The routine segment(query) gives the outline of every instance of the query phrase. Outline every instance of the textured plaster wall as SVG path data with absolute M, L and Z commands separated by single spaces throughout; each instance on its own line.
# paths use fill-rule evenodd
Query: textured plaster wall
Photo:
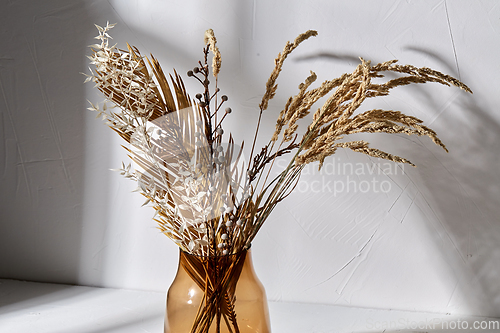
M 416 116 L 435 129 L 450 151 L 448 155 L 426 138 L 379 135 L 362 136 L 374 146 L 415 161 L 417 168 L 393 165 L 355 153 L 339 151 L 320 174 L 315 166 L 306 169 L 296 192 L 276 209 L 253 244 L 254 264 L 271 300 L 308 302 L 438 312 L 500 316 L 500 178 L 499 174 L 500 106 L 500 5 L 495 1 L 157 1 L 0 0 L 0 277 L 8 278 L 149 290 L 166 290 L 176 271 L 177 247 L 155 229 L 151 208 L 140 208 L 143 201 L 129 181 L 110 171 L 127 158 L 120 148 L 121 140 L 86 110 L 88 99 L 95 102 L 103 99 L 90 84 L 82 85 L 88 63 L 86 47 L 97 33 L 92 24 L 118 23 L 112 32 L 116 42 L 123 47 L 128 40 L 145 54 L 153 53 L 167 72 L 174 67 L 183 74 L 200 59 L 204 29 L 214 28 L 223 57 L 220 87 L 229 97 L 233 112 L 227 123 L 237 140 L 251 141 L 258 105 L 275 57 L 287 41 L 309 29 L 318 30 L 319 36 L 304 43 L 288 60 L 279 81 L 278 93 L 264 116 L 261 143 L 271 135 L 278 112 L 311 69 L 318 74 L 318 83 L 354 69 L 360 56 L 378 62 L 396 58 L 405 63 L 431 67 L 460 78 L 475 92 L 471 96 L 457 89 L 430 84 L 396 89 L 389 97 L 371 101 L 364 107 L 401 110 Z M 199 85 L 186 79 L 187 89 L 194 95 Z

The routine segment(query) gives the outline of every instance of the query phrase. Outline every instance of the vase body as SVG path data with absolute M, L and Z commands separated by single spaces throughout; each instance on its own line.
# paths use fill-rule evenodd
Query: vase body
M 270 327 L 267 300 L 264 288 L 256 276 L 253 267 L 249 249 L 236 254 L 217 257 L 202 257 L 189 254 L 180 250 L 178 272 L 167 294 L 167 302 L 164 333 L 224 333 L 228 332 L 241 333 L 270 333 Z

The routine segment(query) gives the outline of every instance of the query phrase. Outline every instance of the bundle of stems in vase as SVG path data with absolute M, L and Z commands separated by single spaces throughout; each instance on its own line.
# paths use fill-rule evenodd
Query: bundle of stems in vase
M 247 161 L 243 157 L 243 143 L 236 145 L 232 135 L 224 131 L 224 121 L 231 113 L 227 97 L 219 90 L 218 81 L 222 60 L 213 30 L 206 30 L 202 60 L 186 75 L 200 83 L 200 89 L 193 100 L 187 93 L 181 77 L 175 72 L 167 77 L 155 57 L 143 57 L 137 48 L 127 44 L 126 51 L 110 44 L 109 30 L 114 26 L 108 23 L 105 27 L 97 26 L 99 43 L 91 45 L 92 53 L 89 57 L 95 67 L 85 81 L 92 81 L 107 99 L 101 106 L 92 104 L 90 109 L 129 144 L 124 147 L 135 166 L 122 163 L 121 174 L 137 183 L 139 191 L 156 212 L 155 217 L 161 231 L 175 242 L 188 255 L 181 253 L 180 264 L 204 294 L 191 325 L 191 332 L 207 332 L 214 326 L 219 333 L 224 323 L 228 332 L 240 332 L 235 309 L 236 302 L 235 289 L 250 244 L 275 207 L 293 191 L 305 165 L 317 161 L 320 169 L 326 159 L 342 147 L 371 156 L 413 165 L 410 161 L 372 147 L 365 141 L 345 139 L 348 135 L 358 133 L 401 133 L 428 137 L 440 147 L 447 149 L 433 130 L 423 125 L 420 119 L 392 110 L 374 109 L 358 112 L 365 99 L 388 95 L 393 87 L 430 82 L 456 86 L 471 93 L 468 87 L 454 78 L 431 69 L 398 64 L 393 60 L 374 65 L 362 58 L 353 72 L 315 85 L 317 77 L 313 72 L 299 85 L 297 94 L 289 98 L 277 118 L 275 129 L 267 144 L 259 149 L 256 145 L 263 113 L 276 93 L 278 77 L 289 54 L 305 40 L 317 35 L 316 31 L 307 31 L 288 43 L 275 60 L 275 66 L 267 82 L 261 102 L 256 108 L 257 123 Z M 288 160 L 287 166 L 276 175 L 272 171 L 278 158 Z M 299 131 L 298 120 L 309 119 L 311 123 Z M 396 79 L 384 80 L 385 72 L 395 73 Z M 319 107 L 317 102 L 324 96 L 327 100 Z
M 468 92 L 469 88 L 455 78 L 431 69 L 398 64 L 396 60 L 375 64 L 360 58 L 360 63 L 352 73 L 346 73 L 337 78 L 314 85 L 317 77 L 313 71 L 298 87 L 298 92 L 289 98 L 277 118 L 275 131 L 266 145 L 258 149 L 256 144 L 263 112 L 268 108 L 268 103 L 276 94 L 278 77 L 289 54 L 303 42 L 318 33 L 311 30 L 300 35 L 292 42 L 288 42 L 275 60 L 275 66 L 267 82 L 261 102 L 256 108 L 257 123 L 247 162 L 243 158 L 243 143 L 236 145 L 231 134 L 224 131 L 224 121 L 233 111 L 228 105 L 228 97 L 218 88 L 218 76 L 221 69 L 221 55 L 212 29 L 206 31 L 202 59 L 186 76 L 199 81 L 200 89 L 193 99 L 188 95 L 180 75 L 175 72 L 167 77 L 155 57 L 143 57 L 137 48 L 127 44 L 126 51 L 110 44 L 109 30 L 115 25 L 108 24 L 104 27 L 97 26 L 99 44 L 91 45 L 92 53 L 89 57 L 94 68 L 87 76 L 106 97 L 105 103 L 100 106 L 91 103 L 90 110 L 96 111 L 106 124 L 129 144 L 124 146 L 135 166 L 122 164 L 121 174 L 138 183 L 138 190 L 155 210 L 155 218 L 161 231 L 170 238 L 185 252 L 202 256 L 222 256 L 236 253 L 249 247 L 256 234 L 279 202 L 292 192 L 305 165 L 318 161 L 320 169 L 326 157 L 333 155 L 339 148 L 347 148 L 370 156 L 413 165 L 410 161 L 372 147 L 365 141 L 345 139 L 348 135 L 358 133 L 404 133 L 410 135 L 427 136 L 437 145 L 447 149 L 433 130 L 423 125 L 420 119 L 392 110 L 375 109 L 358 111 L 366 99 L 388 95 L 392 89 L 404 85 L 431 82 L 456 86 Z M 276 176 L 271 172 L 277 158 L 287 158 L 287 167 Z M 299 131 L 298 120 L 308 117 L 310 124 Z M 383 81 L 385 72 L 395 73 L 397 77 Z M 326 102 L 318 107 L 317 101 L 326 96 Z

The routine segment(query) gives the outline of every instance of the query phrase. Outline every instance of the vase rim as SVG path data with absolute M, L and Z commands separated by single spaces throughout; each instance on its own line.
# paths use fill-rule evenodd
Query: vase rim
M 221 258 L 234 256 L 240 254 L 244 252 L 248 252 L 251 248 L 251 244 L 247 246 L 245 246 L 240 250 L 236 252 L 232 253 L 229 253 L 225 255 L 202 255 L 190 253 L 185 251 L 181 248 L 179 247 L 180 252 L 184 254 L 185 255 L 202 258 Z

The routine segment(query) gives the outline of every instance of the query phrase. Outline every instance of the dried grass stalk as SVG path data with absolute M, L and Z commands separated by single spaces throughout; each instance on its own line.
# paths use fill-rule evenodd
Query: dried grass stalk
M 308 31 L 299 35 L 294 41 L 293 43 L 287 42 L 283 51 L 278 56 L 275 60 L 275 67 L 272 72 L 266 84 L 266 90 L 264 94 L 261 102 L 259 106 L 261 110 L 267 109 L 269 100 L 274 97 L 277 89 L 276 81 L 282 69 L 283 64 L 288 55 L 304 41 L 312 36 L 316 36 L 317 32 L 313 30 Z
M 298 165 L 319 161 L 320 169 L 326 157 L 330 156 L 336 152 L 337 148 L 348 148 L 371 156 L 414 165 L 408 160 L 382 151 L 377 149 L 369 148 L 365 142 L 355 141 L 357 144 L 337 142 L 347 135 L 357 133 L 404 133 L 409 135 L 428 136 L 435 143 L 447 151 L 445 146 L 433 130 L 423 125 L 421 120 L 415 117 L 405 115 L 399 111 L 375 109 L 358 114 L 355 113 L 367 98 L 387 95 L 391 89 L 413 83 L 437 82 L 446 85 L 454 85 L 468 92 L 472 92 L 466 85 L 449 76 L 427 68 L 419 68 L 409 65 L 397 65 L 395 60 L 382 63 L 372 66 L 370 62 L 361 58 L 361 64 L 350 74 L 345 74 L 335 80 L 324 82 L 320 87 L 308 91 L 304 90 L 305 84 L 299 87 L 299 92 L 295 97 L 291 97 L 287 106 L 280 114 L 276 126 L 276 130 L 271 141 L 276 141 L 283 127 L 289 125 L 283 135 L 283 142 L 289 141 L 296 133 L 298 127 L 296 121 L 304 117 L 313 104 L 321 97 L 335 88 L 336 89 L 323 105 L 314 113 L 313 120 L 303 135 L 295 161 Z M 402 73 L 407 75 L 379 84 L 372 83 L 373 78 L 383 78 L 383 72 L 391 72 Z

